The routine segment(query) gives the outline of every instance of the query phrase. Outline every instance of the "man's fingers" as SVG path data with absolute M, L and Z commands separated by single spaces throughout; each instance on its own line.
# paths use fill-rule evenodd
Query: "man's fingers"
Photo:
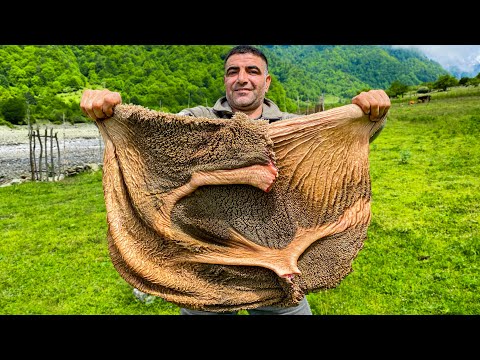
M 114 107 L 122 102 L 120 94 L 118 92 L 114 92 L 106 90 L 106 94 L 104 94 L 103 98 L 102 111 L 105 117 L 110 117 L 112 116 L 114 111 Z
M 80 107 L 83 113 L 94 120 L 103 119 L 113 116 L 114 107 L 122 102 L 120 94 L 118 92 L 114 92 L 107 90 L 85 90 L 82 96 L 80 103 Z
M 364 113 L 369 115 L 370 120 L 374 121 L 379 119 L 386 115 L 389 110 L 391 105 L 390 100 L 387 94 L 382 90 L 371 90 L 367 92 L 363 92 L 356 96 L 352 99 L 352 103 L 353 103 L 361 107 Z
M 372 90 L 370 93 L 374 99 L 372 102 L 372 108 L 370 118 L 372 120 L 383 118 L 388 112 L 390 108 L 391 104 L 390 99 L 386 93 L 382 90 Z

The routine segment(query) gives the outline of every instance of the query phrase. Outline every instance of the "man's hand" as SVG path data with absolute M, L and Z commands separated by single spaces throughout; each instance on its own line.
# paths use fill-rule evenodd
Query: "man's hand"
M 382 90 L 371 90 L 367 92 L 362 92 L 358 95 L 352 98 L 352 103 L 360 106 L 364 113 L 369 115 L 370 120 L 376 121 L 382 118 L 389 111 L 391 104 L 389 96 Z
M 106 119 L 112 116 L 115 105 L 122 103 L 121 95 L 117 92 L 113 92 L 109 90 L 105 89 L 106 90 L 85 90 L 82 95 L 80 103 L 80 107 L 83 113 L 89 117 L 94 120 Z

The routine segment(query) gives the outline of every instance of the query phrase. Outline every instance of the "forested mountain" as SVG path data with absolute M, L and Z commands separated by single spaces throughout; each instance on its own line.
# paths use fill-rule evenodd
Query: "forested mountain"
M 317 99 L 320 93 L 324 93 L 343 98 L 350 98 L 356 95 L 361 90 L 374 88 L 387 89 L 395 79 L 407 85 L 418 85 L 425 82 L 435 81 L 439 76 L 448 73 L 439 64 L 430 60 L 416 51 L 403 49 L 394 49 L 388 46 L 381 47 L 376 45 L 318 46 L 303 46 L 265 46 L 265 52 L 269 57 L 272 64 L 271 73 L 275 75 L 287 92 L 287 97 L 295 99 L 298 95 L 302 98 Z
M 13 113 L 18 114 L 16 123 L 21 123 L 20 116 L 31 120 L 44 119 L 57 122 L 64 118 L 71 122 L 86 121 L 78 106 L 81 94 L 84 88 L 106 88 L 121 92 L 124 103 L 133 103 L 168 112 L 177 112 L 186 107 L 198 105 L 213 105 L 216 99 L 224 94 L 223 81 L 223 59 L 231 45 L 0 45 L 0 119 L 10 119 Z M 362 45 L 259 45 L 269 59 L 269 69 L 273 79 L 271 87 L 267 96 L 276 102 L 282 110 L 296 112 L 298 107 L 313 106 L 322 95 L 327 102 L 344 102 L 363 90 L 377 88 L 387 89 L 393 81 L 397 80 L 407 85 L 418 85 L 422 83 L 435 81 L 440 75 L 449 74 L 440 65 L 412 50 L 394 49 L 388 46 Z

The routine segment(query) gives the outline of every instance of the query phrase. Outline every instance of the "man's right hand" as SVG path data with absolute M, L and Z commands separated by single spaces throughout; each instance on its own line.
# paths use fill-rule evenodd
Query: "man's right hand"
M 118 104 L 122 104 L 122 99 L 120 93 L 111 91 L 106 89 L 104 90 L 85 90 L 82 95 L 80 103 L 80 107 L 83 113 L 89 117 L 94 120 L 99 120 L 108 118 L 113 115 L 114 107 Z

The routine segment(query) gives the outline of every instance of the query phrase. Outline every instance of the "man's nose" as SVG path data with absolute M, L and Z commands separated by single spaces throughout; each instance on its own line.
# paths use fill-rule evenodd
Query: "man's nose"
M 241 83 L 244 83 L 248 81 L 248 75 L 246 71 L 242 70 L 240 70 L 238 74 L 237 81 Z

